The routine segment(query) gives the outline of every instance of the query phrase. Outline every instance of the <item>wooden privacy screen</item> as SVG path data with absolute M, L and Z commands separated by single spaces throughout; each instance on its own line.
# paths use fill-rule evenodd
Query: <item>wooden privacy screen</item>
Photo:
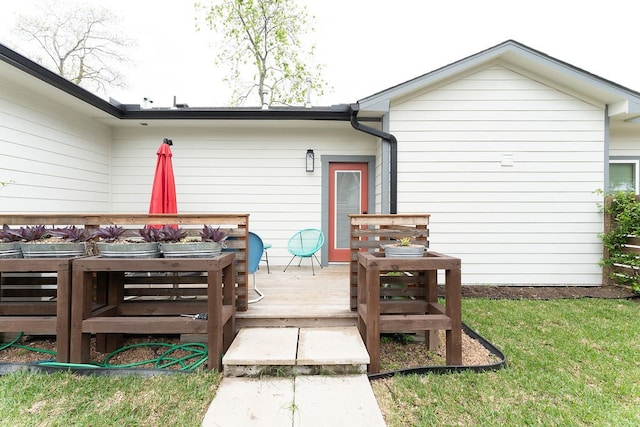
M 2 214 L 0 218 L 0 224 L 7 224 L 11 226 L 43 225 L 59 227 L 75 225 L 90 230 L 95 230 L 100 227 L 111 225 L 117 225 L 132 230 L 128 233 L 147 225 L 177 224 L 195 235 L 204 224 L 218 226 L 231 236 L 226 243 L 226 250 L 235 252 L 236 293 L 236 307 L 238 311 L 246 311 L 248 307 L 248 265 L 247 252 L 249 225 L 249 214 Z
M 428 229 L 430 214 L 351 214 L 350 219 L 350 246 L 351 250 L 350 259 L 350 306 L 352 311 L 357 310 L 357 289 L 358 259 L 357 255 L 359 251 L 377 251 L 385 240 L 397 239 L 408 237 L 428 246 L 429 229 Z
M 637 280 L 638 273 L 637 269 L 630 265 L 617 264 L 614 266 L 603 266 L 603 285 L 612 285 L 616 284 L 616 276 L 622 284 L 628 281 L 624 279 Z M 640 237 L 636 236 L 628 235 L 624 246 L 622 252 L 631 256 L 640 257 Z M 607 212 L 609 207 L 613 201 L 613 197 L 609 196 L 605 199 L 604 234 L 610 233 L 616 226 L 615 221 L 611 214 Z M 608 260 L 610 256 L 608 248 L 603 245 L 603 259 Z M 640 203 L 640 196 L 635 195 L 635 199 L 636 203 Z

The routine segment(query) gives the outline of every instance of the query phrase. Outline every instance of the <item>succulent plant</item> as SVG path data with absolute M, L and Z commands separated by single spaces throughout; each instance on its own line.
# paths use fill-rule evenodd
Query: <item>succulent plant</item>
M 106 242 L 113 242 L 117 240 L 125 231 L 124 227 L 113 225 L 109 225 L 111 226 L 97 228 L 99 229 L 91 235 L 91 238 L 97 238 Z
M 165 225 L 160 231 L 161 241 L 166 242 L 179 242 L 187 236 L 187 232 L 182 229 L 182 228 L 177 226 Z
M 9 226 L 7 224 L 3 224 L 2 230 L 0 230 L 0 242 L 16 242 L 22 240 L 22 237 L 17 234 L 11 230 Z
M 55 229 L 51 231 L 51 236 L 59 237 L 66 241 L 71 242 L 84 242 L 88 240 L 89 236 L 85 228 L 78 228 L 74 226 L 67 226 L 69 227 Z
M 211 226 L 205 224 L 200 232 L 201 240 L 203 241 L 218 242 L 218 243 L 222 242 L 228 238 L 228 234 L 220 229 L 220 227 L 215 229 Z
M 45 225 L 38 225 L 32 226 L 21 227 L 17 230 L 8 230 L 9 233 L 19 238 L 17 240 L 23 240 L 29 242 L 46 239 L 46 238 L 51 237 L 51 230 L 46 229 Z M 3 230 L 4 233 L 4 227 Z
M 399 245 L 402 246 L 407 246 L 411 245 L 411 239 L 408 237 L 404 237 L 399 240 Z
M 153 227 L 146 227 L 135 231 L 145 242 L 158 242 L 162 240 L 161 229 Z

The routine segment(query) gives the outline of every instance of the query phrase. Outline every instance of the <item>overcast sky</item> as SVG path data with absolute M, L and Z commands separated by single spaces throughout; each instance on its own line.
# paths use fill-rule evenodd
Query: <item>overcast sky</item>
M 583 0 L 437 0 L 299 0 L 315 18 L 315 32 L 310 35 L 316 45 L 316 61 L 325 65 L 324 77 L 333 87 L 333 92 L 311 98 L 314 105 L 350 103 L 511 39 L 634 90 L 640 91 L 640 60 L 638 43 L 640 2 L 636 0 L 609 0 L 605 2 L 587 2 Z M 141 103 L 144 97 L 152 98 L 155 106 L 170 106 L 175 95 L 179 103 L 187 103 L 191 106 L 228 106 L 230 92 L 222 81 L 225 71 L 214 66 L 215 51 L 211 41 L 214 34 L 209 31 L 195 32 L 195 12 L 192 0 L 84 0 L 103 4 L 123 16 L 123 24 L 129 36 L 138 42 L 131 54 L 134 64 L 126 70 L 128 88 L 110 93 L 112 97 L 123 103 Z M 33 0 L 5 1 L 0 14 L 0 40 L 4 43 L 12 37 L 8 31 L 15 12 L 33 10 Z

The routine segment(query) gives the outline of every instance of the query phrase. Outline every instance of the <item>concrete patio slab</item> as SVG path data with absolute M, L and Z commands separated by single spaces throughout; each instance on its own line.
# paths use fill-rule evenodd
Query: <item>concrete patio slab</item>
M 295 409 L 293 415 L 293 427 L 324 427 L 328 426 L 371 427 L 381 427 L 386 425 L 366 375 L 352 375 L 350 376 L 300 376 L 295 378 Z
M 297 365 L 327 365 L 350 364 L 363 364 L 365 365 L 369 363 L 369 356 L 356 327 L 330 327 L 328 328 L 300 328 L 297 359 Z
M 241 426 L 288 427 L 347 427 L 382 427 L 386 425 L 366 375 L 351 375 L 349 376 L 304 376 L 293 378 L 224 378 L 203 420 L 202 427 L 237 427 Z
M 266 379 L 246 378 L 224 378 L 202 422 L 202 427 L 274 426 L 292 426 L 292 412 L 294 407 L 294 380 L 290 378 L 270 378 Z
M 222 360 L 225 376 L 261 375 L 265 373 L 265 367 L 278 367 L 277 374 L 286 374 L 291 370 L 286 367 L 295 367 L 296 359 L 299 328 L 243 328 L 239 332 Z

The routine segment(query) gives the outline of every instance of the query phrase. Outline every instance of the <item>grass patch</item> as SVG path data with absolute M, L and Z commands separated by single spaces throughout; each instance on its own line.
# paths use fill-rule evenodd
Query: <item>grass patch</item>
M 640 425 L 640 321 L 638 304 L 629 301 L 589 299 L 543 301 L 468 299 L 463 301 L 463 319 L 468 325 L 503 351 L 507 357 L 509 368 L 499 371 L 479 374 L 469 372 L 458 374 L 399 377 L 373 382 L 374 390 L 389 426 L 464 425 L 516 425 L 575 426 L 600 425 L 631 426 Z
M 134 426 L 199 426 L 214 395 L 221 377 L 218 373 L 201 372 L 192 374 L 163 376 L 145 378 L 140 377 L 77 376 L 63 372 L 48 375 L 22 373 L 0 376 L 0 426 L 59 426 L 82 425 L 97 427 L 121 425 Z
M 638 303 L 621 300 L 580 299 L 551 301 L 464 299 L 463 304 L 463 321 L 507 354 L 509 368 L 494 372 L 398 377 L 371 382 L 389 426 L 467 425 L 472 426 L 517 425 L 574 426 L 640 426 L 640 320 Z M 57 426 L 80 425 L 102 426 L 127 425 L 199 426 L 221 380 L 218 374 L 199 371 L 183 375 L 113 378 L 102 376 L 75 376 L 69 373 L 43 374 L 13 374 L 0 376 L 0 426 Z

